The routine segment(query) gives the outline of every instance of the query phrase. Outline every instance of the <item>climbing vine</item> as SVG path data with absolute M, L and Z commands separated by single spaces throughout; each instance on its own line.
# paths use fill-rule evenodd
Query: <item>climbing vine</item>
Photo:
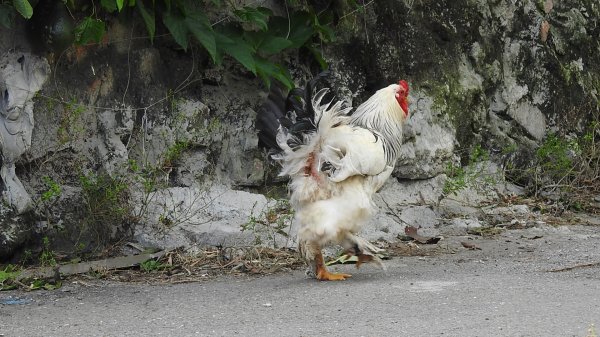
M 330 4 L 316 8 L 303 0 L 286 0 L 283 4 L 286 11 L 284 16 L 274 14 L 271 9 L 257 6 L 238 6 L 228 1 L 216 0 L 204 1 L 182 0 L 100 0 L 97 4 L 93 2 L 82 4 L 75 0 L 62 0 L 75 22 L 73 43 L 79 45 L 101 42 L 106 34 L 106 21 L 121 14 L 127 17 L 138 16 L 143 21 L 150 40 L 154 41 L 158 27 L 163 26 L 179 47 L 186 51 L 190 48 L 190 43 L 197 43 L 207 52 L 214 64 L 221 64 L 225 56 L 235 60 L 250 72 L 260 77 L 268 87 L 274 78 L 289 88 L 293 87 L 293 83 L 286 67 L 277 62 L 275 56 L 285 52 L 305 47 L 312 53 L 323 68 L 328 67 L 317 48 L 320 43 L 327 43 L 335 40 L 334 23 L 339 8 L 355 10 L 364 9 L 365 5 L 353 0 L 343 0 L 344 6 Z M 36 8 L 31 6 L 38 0 L 0 0 L 0 24 L 8 28 L 12 25 L 17 13 L 25 19 L 31 19 Z M 220 18 L 213 22 L 209 20 L 214 17 Z

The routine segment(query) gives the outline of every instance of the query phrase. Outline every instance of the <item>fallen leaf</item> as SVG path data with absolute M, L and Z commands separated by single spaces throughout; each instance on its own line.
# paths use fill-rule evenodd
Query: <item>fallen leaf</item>
M 358 256 L 349 254 L 342 254 L 337 258 L 333 260 L 326 262 L 326 266 L 328 266 L 338 264 L 356 264 L 358 261 Z M 384 260 L 388 260 L 391 258 L 388 256 L 383 254 L 377 253 L 379 254 L 375 254 L 379 259 Z
M 547 40 L 550 28 L 550 24 L 548 21 L 544 20 L 541 25 L 540 29 L 540 33 L 541 41 L 545 43 Z
M 417 233 L 417 228 L 413 226 L 406 226 L 405 229 L 405 234 L 410 237 L 414 240 L 422 244 L 435 244 L 441 240 L 441 237 L 426 237 L 422 236 Z
M 466 242 L 461 242 L 461 245 L 465 248 L 466 248 L 470 250 L 480 250 L 482 249 L 474 244 Z

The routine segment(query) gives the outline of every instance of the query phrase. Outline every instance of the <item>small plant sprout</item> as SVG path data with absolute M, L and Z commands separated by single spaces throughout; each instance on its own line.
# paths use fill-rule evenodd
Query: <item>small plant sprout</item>
M 46 184 L 47 188 L 47 189 L 43 194 L 42 192 L 41 198 L 43 202 L 48 202 L 59 197 L 61 194 L 61 189 L 59 184 L 51 178 L 45 175 L 42 179 L 45 184 Z
M 445 183 L 443 190 L 444 195 L 455 194 L 466 188 L 473 188 L 484 193 L 488 191 L 501 180 L 500 173 L 488 172 L 484 163 L 489 160 L 489 153 L 479 145 L 476 145 L 471 151 L 467 165 L 463 166 L 457 165 L 453 163 L 448 163 L 446 170 L 446 174 L 448 178 Z
M 271 200 L 257 215 L 254 208 L 247 223 L 241 225 L 241 231 L 250 231 L 254 236 L 254 244 L 259 245 L 265 244 L 265 238 L 271 244 L 273 248 L 277 248 L 277 237 L 284 237 L 289 239 L 289 230 L 292 224 L 293 212 L 287 200 L 280 199 L 276 200 Z
M 57 265 L 57 264 L 54 253 L 50 247 L 50 241 L 48 237 L 44 236 L 42 239 L 42 251 L 39 258 L 39 262 L 41 266 L 48 266 L 52 267 Z

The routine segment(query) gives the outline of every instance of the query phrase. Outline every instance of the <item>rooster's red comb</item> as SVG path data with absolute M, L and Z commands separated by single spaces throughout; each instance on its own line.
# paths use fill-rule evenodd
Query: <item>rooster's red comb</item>
M 409 92 L 409 87 L 407 81 L 403 80 L 401 80 L 400 79 L 399 84 L 403 90 L 407 93 Z

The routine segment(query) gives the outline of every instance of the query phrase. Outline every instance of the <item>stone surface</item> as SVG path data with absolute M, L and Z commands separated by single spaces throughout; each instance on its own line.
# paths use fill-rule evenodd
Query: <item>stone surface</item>
M 32 235 L 33 231 L 31 224 L 27 223 L 28 218 L 25 218 L 17 215 L 14 210 L 11 209 L 2 205 L 0 208 L 0 258 L 10 256 L 16 252 Z
M 420 179 L 431 178 L 444 172 L 449 162 L 454 162 L 456 139 L 454 135 L 455 131 L 451 126 L 450 120 L 442 116 L 432 108 L 433 100 L 422 92 L 418 91 L 409 98 L 413 102 L 410 106 L 411 114 L 404 128 L 404 142 L 393 175 L 399 178 L 412 179 Z
M 191 247 L 201 247 L 207 245 L 220 246 L 251 245 L 258 237 L 265 242 L 274 238 L 264 237 L 274 233 L 267 233 L 260 224 L 242 231 L 243 226 L 250 222 L 253 217 L 260 218 L 270 205 L 264 195 L 232 190 L 225 186 L 213 186 L 204 187 L 170 188 L 154 192 L 147 198 L 142 195 L 137 196 L 138 200 L 142 199 L 149 200 L 146 206 L 141 201 L 137 204 L 148 208 L 143 214 L 142 223 L 136 230 L 135 239 L 143 245 L 164 248 L 175 248 L 180 246 Z M 280 246 L 285 244 L 288 238 L 279 237 L 275 238 Z
M 32 200 L 15 172 L 15 163 L 31 146 L 31 139 L 34 126 L 34 104 L 32 99 L 44 84 L 50 72 L 50 67 L 46 60 L 28 53 L 13 52 L 4 54 L 0 59 L 0 147 L 2 154 L 2 166 L 0 170 L 0 175 L 2 179 L 2 190 L 3 200 L 20 215 L 32 207 Z
M 0 50 L 17 50 L 2 54 L 0 105 L 5 131 L 1 133 L 4 200 L 19 213 L 33 208 L 33 221 L 9 212 L 1 223 L 24 223 L 23 230 L 0 228 L 21 243 L 35 225 L 45 222 L 47 207 L 39 201 L 48 188 L 43 178 L 50 177 L 64 187 L 64 195 L 58 198 L 47 228 L 62 227 L 76 229 L 80 223 L 67 203 L 84 203 L 80 176 L 105 174 L 131 188 L 130 208 L 138 212 L 119 226 L 136 226 L 138 240 L 161 247 L 256 241 L 255 233 L 241 232 L 239 227 L 255 214 L 254 202 L 269 210 L 270 199 L 259 193 L 270 190 L 272 166 L 258 147 L 254 126 L 257 110 L 267 92 L 259 79 L 227 57 L 221 65 L 214 65 L 201 48 L 185 54 L 168 39 L 157 39 L 153 42 L 129 37 L 146 34 L 142 23 L 131 27 L 115 20 L 109 22 L 107 43 L 69 51 L 59 57 L 48 55 L 53 71 L 52 83 L 41 88 L 43 94 L 35 98 L 35 129 L 33 122 L 32 94 L 39 90 L 50 69 L 44 59 L 27 54 L 31 48 L 19 33 L 23 27 L 18 22 L 14 34 L 0 34 Z M 364 11 L 341 13 L 335 42 L 318 47 L 333 72 L 332 85 L 339 98 L 357 106 L 378 89 L 404 78 L 410 83 L 410 118 L 404 130 L 404 146 L 393 178 L 374 199 L 381 210 L 363 233 L 368 239 L 394 240 L 409 223 L 432 233 L 448 226 L 462 230 L 479 221 L 484 226 L 489 216 L 505 224 L 513 210 L 494 215 L 482 211 L 483 205 L 502 194 L 520 194 L 523 190 L 507 183 L 478 189 L 477 182 L 455 193 L 443 193 L 448 165 L 468 165 L 474 148 L 481 147 L 494 162 L 526 167 L 548 133 L 582 134 L 600 94 L 600 54 L 597 49 L 600 8 L 592 2 L 557 1 L 550 7 L 534 1 L 370 1 Z M 304 50 L 287 54 L 277 62 L 289 67 L 298 85 L 318 71 L 315 61 Z M 289 9 L 272 0 L 258 2 L 285 16 Z M 9 83 L 14 80 L 25 83 L 26 91 Z M 149 202 L 141 191 L 146 189 L 154 193 Z M 41 76 L 23 76 L 34 67 Z M 550 26 L 544 38 L 541 34 L 543 22 Z M 180 218 L 187 208 L 194 216 Z M 17 63 L 20 54 L 27 55 L 23 64 Z M 258 236 L 269 235 L 269 230 L 258 230 Z M 459 216 L 458 223 L 445 220 Z M 215 186 L 206 191 L 198 186 Z M 15 105 L 17 96 L 24 102 Z M 205 196 L 215 199 L 207 203 Z
M 50 68 L 46 60 L 28 53 L 6 52 L 0 58 L 0 142 L 1 160 L 0 175 L 1 179 L 2 203 L 0 214 L 0 257 L 10 255 L 30 237 L 32 230 L 31 225 L 27 221 L 30 217 L 18 217 L 33 209 L 33 200 L 16 173 L 16 165 L 21 156 L 30 149 L 34 122 L 34 104 L 32 99 L 42 87 L 50 72 Z

